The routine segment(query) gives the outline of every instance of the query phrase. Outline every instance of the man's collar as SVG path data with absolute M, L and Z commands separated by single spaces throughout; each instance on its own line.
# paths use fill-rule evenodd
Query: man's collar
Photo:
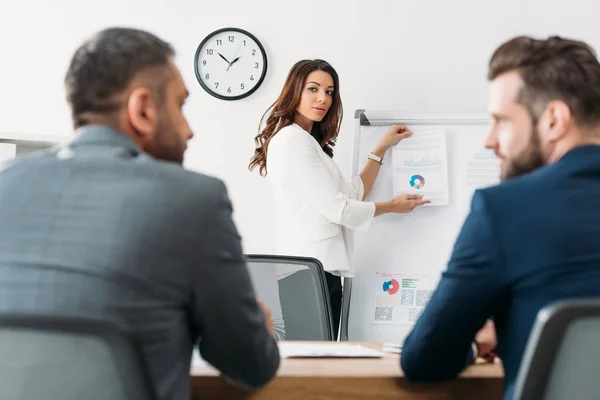
M 96 145 L 102 145 L 119 147 L 123 147 L 137 154 L 141 152 L 140 147 L 130 138 L 125 134 L 105 125 L 86 125 L 76 130 L 74 139 L 69 143 L 69 147 L 74 149 L 81 146 Z

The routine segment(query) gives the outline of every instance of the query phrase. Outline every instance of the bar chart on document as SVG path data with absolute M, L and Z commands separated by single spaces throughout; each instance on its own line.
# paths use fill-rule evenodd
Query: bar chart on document
M 415 131 L 412 136 L 403 140 L 393 148 L 393 188 L 394 196 L 405 194 L 422 194 L 425 200 L 431 200 L 431 206 L 444 206 L 449 204 L 448 172 L 447 153 L 445 133 L 443 129 L 423 131 Z

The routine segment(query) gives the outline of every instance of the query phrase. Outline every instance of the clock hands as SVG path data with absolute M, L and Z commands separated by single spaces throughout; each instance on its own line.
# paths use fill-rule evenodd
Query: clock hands
M 222 55 L 222 54 L 218 52 L 218 55 L 230 65 L 232 64 Z
M 231 66 L 241 58 L 241 55 L 240 55 L 231 62 L 228 67 L 227 70 L 228 71 Z
M 235 56 L 240 53 L 241 45 L 242 47 L 242 42 L 240 41 L 238 41 L 238 45 L 234 54 L 234 58 L 232 62 L 230 62 L 228 67 L 227 70 L 228 71 L 231 66 L 236 62 L 238 61 L 242 54 L 236 57 Z
M 226 71 L 228 71 L 231 66 L 238 61 L 241 57 L 241 55 L 236 58 L 231 62 L 228 61 L 221 53 L 217 52 L 217 53 L 222 59 L 228 63 L 228 66 Z

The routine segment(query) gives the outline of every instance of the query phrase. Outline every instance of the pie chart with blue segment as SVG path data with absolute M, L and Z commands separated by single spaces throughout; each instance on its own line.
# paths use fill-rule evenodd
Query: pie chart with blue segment
M 383 291 L 386 292 L 391 295 L 395 294 L 400 289 L 399 284 L 397 280 L 395 279 L 391 279 L 389 280 L 384 282 L 383 285 Z
M 411 186 L 412 187 L 416 189 L 420 189 L 424 187 L 425 183 L 425 179 L 420 175 L 412 175 L 409 182 Z

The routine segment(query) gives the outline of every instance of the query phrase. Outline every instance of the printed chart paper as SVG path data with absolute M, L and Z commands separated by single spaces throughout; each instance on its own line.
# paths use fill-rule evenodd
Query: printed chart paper
M 472 158 L 468 161 L 467 177 L 466 177 L 468 185 L 476 188 L 482 188 L 498 184 L 500 181 L 500 163 L 493 150 L 487 149 L 482 149 L 473 154 Z
M 393 188 L 394 196 L 405 194 L 422 194 L 426 200 L 431 200 L 431 206 L 444 206 L 449 204 L 448 174 L 447 161 L 447 152 L 445 134 L 445 130 L 432 130 L 423 132 L 416 132 L 410 137 L 403 140 L 397 145 L 393 147 Z
M 433 293 L 433 288 L 431 276 L 427 274 L 387 273 L 377 273 L 375 292 L 375 298 L 373 312 L 373 324 L 380 324 L 412 325 L 416 322 L 423 311 Z

